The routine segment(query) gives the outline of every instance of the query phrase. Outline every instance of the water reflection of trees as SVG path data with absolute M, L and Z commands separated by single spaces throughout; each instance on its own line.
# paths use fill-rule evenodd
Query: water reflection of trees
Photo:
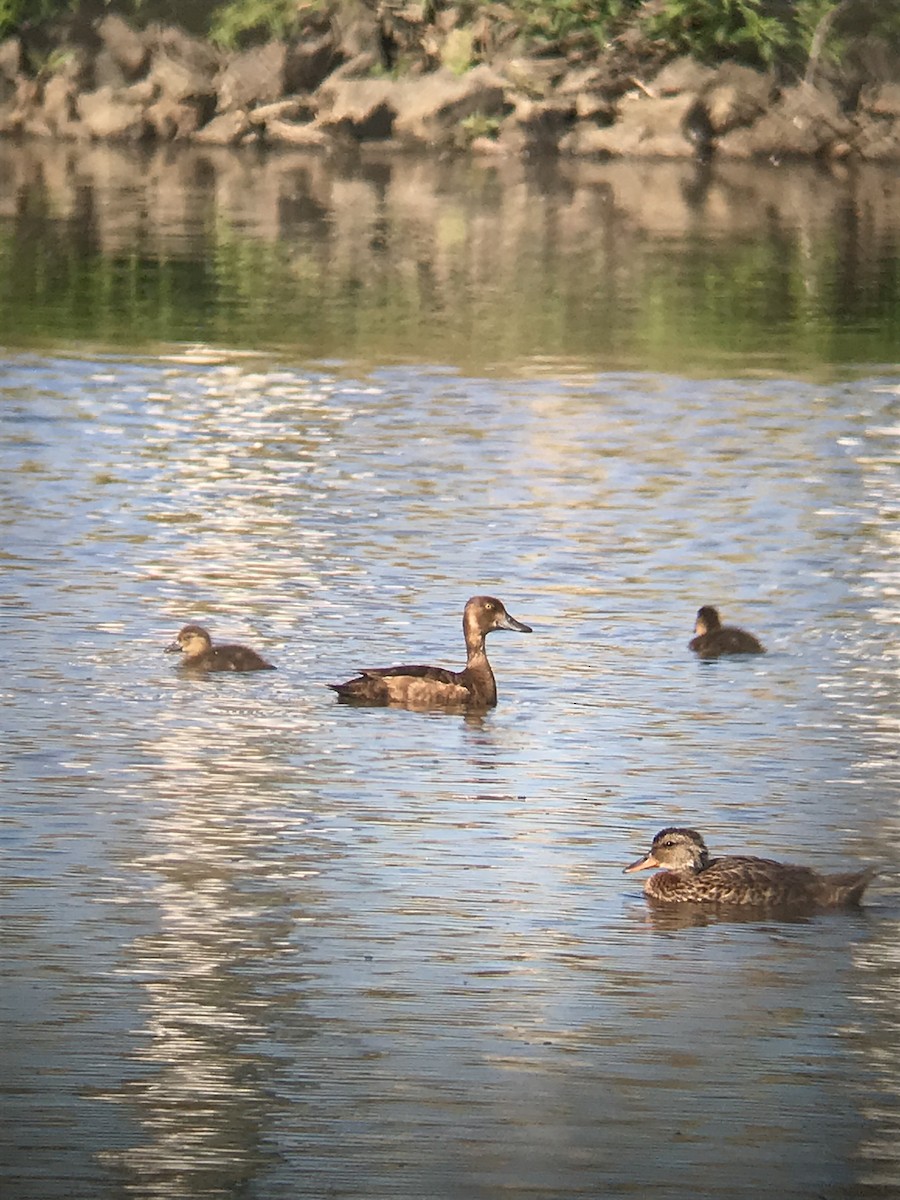
M 703 350 L 746 356 L 777 353 L 802 365 L 838 359 L 886 360 L 896 344 L 900 292 L 898 180 L 889 168 L 827 171 L 811 164 L 775 165 L 563 161 L 558 164 L 439 162 L 401 156 L 340 164 L 321 156 L 172 148 L 146 155 L 125 148 L 6 143 L 0 146 L 0 205 L 4 327 L 21 340 L 64 332 L 114 343 L 192 338 L 346 356 L 505 359 L 533 353 L 671 364 Z

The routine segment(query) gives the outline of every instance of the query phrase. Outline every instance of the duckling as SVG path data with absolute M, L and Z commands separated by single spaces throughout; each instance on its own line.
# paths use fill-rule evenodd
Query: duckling
M 179 666 L 195 670 L 245 672 L 276 669 L 274 665 L 265 660 L 251 648 L 235 644 L 213 645 L 209 632 L 199 625 L 189 624 L 181 629 L 173 643 L 166 647 L 166 653 L 182 653 L 183 657 Z
M 466 667 L 460 671 L 422 665 L 405 665 L 365 670 L 358 676 L 344 683 L 329 685 L 343 701 L 382 706 L 395 705 L 418 709 L 441 707 L 479 709 L 494 707 L 497 702 L 496 682 L 485 651 L 485 638 L 488 632 L 499 628 L 530 634 L 531 627 L 513 618 L 499 599 L 479 594 L 467 600 L 463 615 L 463 629 L 467 654 Z
M 751 906 L 786 909 L 816 909 L 859 904 L 865 889 L 876 872 L 873 866 L 859 871 L 823 875 L 808 867 L 752 856 L 730 856 L 711 859 L 703 837 L 693 828 L 667 827 L 655 835 L 649 854 L 624 868 L 624 874 L 655 867 L 664 868 L 646 881 L 643 892 L 652 900 L 663 903 L 683 903 Z
M 765 653 L 765 649 L 755 636 L 740 628 L 731 626 L 722 626 L 719 614 L 716 608 L 711 606 L 703 606 L 698 610 L 694 631 L 696 635 L 690 642 L 688 648 L 704 659 L 716 658 L 722 655 L 741 654 L 758 654 Z

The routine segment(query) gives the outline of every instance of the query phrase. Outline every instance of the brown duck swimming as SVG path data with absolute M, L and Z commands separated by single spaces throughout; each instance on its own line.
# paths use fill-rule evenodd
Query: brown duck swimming
M 168 653 L 181 653 L 183 657 L 179 666 L 195 670 L 212 672 L 217 671 L 246 672 L 277 669 L 253 650 L 245 646 L 234 644 L 213 645 L 211 637 L 206 629 L 193 623 L 182 627 L 173 643 L 165 648 Z
M 532 628 L 509 615 L 500 599 L 483 595 L 470 598 L 464 608 L 463 629 L 467 653 L 466 667 L 459 671 L 424 665 L 406 665 L 364 670 L 359 676 L 344 683 L 330 685 L 342 700 L 363 704 L 383 706 L 394 705 L 419 709 L 439 707 L 486 709 L 497 704 L 496 682 L 485 651 L 485 636 L 493 630 L 502 629 L 530 633 Z
M 698 611 L 695 624 L 695 636 L 689 643 L 689 649 L 705 659 L 717 658 L 722 655 L 741 654 L 758 654 L 765 653 L 765 649 L 755 636 L 744 630 L 737 627 L 722 625 L 717 608 L 710 606 L 703 606 Z
M 682 903 L 810 909 L 835 907 L 858 904 L 876 868 L 837 874 L 821 874 L 807 867 L 751 856 L 730 856 L 710 859 L 704 839 L 695 829 L 669 827 L 660 831 L 653 840 L 649 854 L 623 869 L 626 874 L 654 867 L 663 868 L 646 881 L 643 891 L 651 900 L 664 903 Z

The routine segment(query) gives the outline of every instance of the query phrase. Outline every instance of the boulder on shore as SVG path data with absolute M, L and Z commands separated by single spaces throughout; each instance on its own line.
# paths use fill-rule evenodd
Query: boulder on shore
M 434 12 L 427 5 L 357 4 L 327 0 L 321 5 L 299 7 L 296 34 L 228 54 L 173 25 L 135 26 L 108 12 L 82 37 L 70 32 L 51 62 L 32 75 L 20 38 L 0 41 L 0 134 L 135 141 L 189 139 L 228 146 L 253 141 L 313 147 L 375 143 L 448 150 L 471 146 L 481 153 L 679 158 L 694 156 L 900 159 L 900 83 L 875 72 L 838 92 L 804 83 L 780 87 L 772 74 L 729 62 L 713 67 L 683 56 L 665 61 L 661 46 L 623 37 L 604 49 L 578 38 L 531 50 L 509 13 L 499 5 L 475 19 L 451 5 Z

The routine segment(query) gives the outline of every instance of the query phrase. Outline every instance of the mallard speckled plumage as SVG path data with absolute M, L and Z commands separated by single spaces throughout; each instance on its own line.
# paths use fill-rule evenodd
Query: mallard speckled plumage
M 470 598 L 464 608 L 463 629 L 467 653 L 466 667 L 459 671 L 424 665 L 405 665 L 365 670 L 358 676 L 344 683 L 328 685 L 345 701 L 380 706 L 393 705 L 412 708 L 449 708 L 486 709 L 497 704 L 496 682 L 486 654 L 485 643 L 486 634 L 498 628 L 530 634 L 532 628 L 509 615 L 501 601 L 493 597 L 480 595 Z
M 706 659 L 716 658 L 723 655 L 742 654 L 765 654 L 765 649 L 756 637 L 745 630 L 732 626 L 723 626 L 717 609 L 712 606 L 703 606 L 698 611 L 695 623 L 695 636 L 689 643 L 689 649 L 697 653 L 699 657 Z
M 684 903 L 810 909 L 836 907 L 857 904 L 875 872 L 874 868 L 835 874 L 822 874 L 808 867 L 750 856 L 733 856 L 710 858 L 704 839 L 695 829 L 668 826 L 654 837 L 649 854 L 624 868 L 625 874 L 655 867 L 663 868 L 646 881 L 643 892 L 652 900 L 663 903 Z
M 213 645 L 209 632 L 199 625 L 188 624 L 181 629 L 173 643 L 166 648 L 166 652 L 183 654 L 179 666 L 199 671 L 214 672 L 226 671 L 235 672 L 246 672 L 277 669 L 250 648 L 235 644 Z

